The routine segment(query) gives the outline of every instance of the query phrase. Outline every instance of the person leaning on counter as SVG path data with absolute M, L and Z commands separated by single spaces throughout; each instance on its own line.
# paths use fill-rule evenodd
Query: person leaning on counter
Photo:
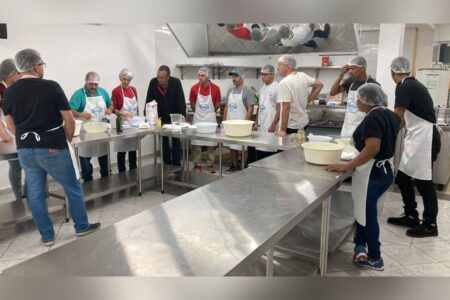
M 64 188 L 77 237 L 86 235 L 100 228 L 100 223 L 89 224 L 84 202 L 84 194 L 78 176 L 78 170 L 75 155 L 69 143 L 73 136 L 75 128 L 75 121 L 65 94 L 59 84 L 54 81 L 43 79 L 45 64 L 38 52 L 32 49 L 25 49 L 16 53 L 15 62 L 22 76 L 19 81 L 6 90 L 3 107 L 8 128 L 16 135 L 18 157 L 27 177 L 27 191 L 28 203 L 32 213 L 33 219 L 41 235 L 41 240 L 46 247 L 54 244 L 55 234 L 52 221 L 48 214 L 46 189 L 47 173 Z
M 330 95 L 333 96 L 343 92 L 345 92 L 347 96 L 346 102 L 347 104 L 344 122 L 341 132 L 341 136 L 346 137 L 350 137 L 356 128 L 364 117 L 364 113 L 359 111 L 356 103 L 357 99 L 357 94 L 356 92 L 359 87 L 366 83 L 374 83 L 378 84 L 374 79 L 367 75 L 366 70 L 367 66 L 367 62 L 365 58 L 361 56 L 357 56 L 349 61 L 349 63 L 343 66 L 337 78 L 330 89 Z M 347 72 L 350 76 L 342 82 L 343 78 Z
M 384 263 L 381 257 L 379 236 L 380 232 L 377 216 L 378 209 L 382 204 L 382 196 L 392 184 L 394 180 L 392 159 L 395 151 L 396 141 L 400 126 L 400 119 L 395 113 L 386 108 L 387 104 L 387 96 L 377 84 L 367 83 L 357 89 L 357 108 L 366 115 L 354 131 L 353 136 L 354 146 L 359 152 L 358 156 L 348 163 L 327 166 L 325 170 L 332 171 L 345 172 L 355 169 L 352 178 L 352 196 L 354 204 L 355 224 L 355 231 L 354 240 L 355 246 L 353 260 L 363 267 L 380 271 L 384 269 Z
M 113 103 L 113 113 L 119 112 L 121 116 L 124 120 L 129 120 L 138 115 L 137 90 L 132 86 L 130 84 L 134 76 L 130 69 L 122 69 L 119 74 L 120 85 L 113 89 L 111 96 Z M 138 138 L 130 138 L 114 142 L 114 151 L 117 152 L 117 163 L 119 172 L 123 172 L 126 170 L 125 163 L 125 158 L 126 152 L 128 152 L 129 166 L 130 170 L 137 168 L 137 160 Z
M 437 195 L 432 180 L 432 164 L 437 158 L 441 145 L 440 136 L 436 122 L 436 117 L 432 99 L 426 87 L 410 75 L 410 63 L 405 57 L 396 57 L 391 64 L 391 77 L 397 85 L 395 92 L 395 112 L 400 116 L 402 127 L 406 126 L 406 136 L 404 140 L 404 148 L 396 178 L 396 182 L 399 186 L 404 204 L 404 216 L 387 218 L 388 223 L 411 228 L 406 231 L 406 235 L 413 237 L 426 237 L 438 235 L 437 221 L 438 207 Z M 413 180 L 423 200 L 424 208 L 422 224 L 419 220 L 414 189 Z
M 179 79 L 170 75 L 170 68 L 165 65 L 161 65 L 158 69 L 156 77 L 151 79 L 147 92 L 146 103 L 148 103 L 154 100 L 158 103 L 158 115 L 161 119 L 163 124 L 170 124 L 171 122 L 170 114 L 181 114 L 186 117 L 186 105 L 185 98 L 181 82 Z M 163 137 L 163 153 L 162 153 L 164 164 L 181 167 L 181 150 L 180 139 L 176 138 L 172 138 L 172 150 L 169 146 L 169 137 Z
M 91 71 L 86 74 L 84 87 L 74 92 L 70 100 L 70 104 L 74 117 L 94 121 L 101 122 L 105 115 L 110 115 L 112 111 L 112 102 L 106 90 L 100 87 L 99 86 L 100 78 L 97 73 Z M 79 149 L 80 162 L 83 180 L 86 182 L 93 180 L 93 168 L 90 161 L 92 157 L 98 157 L 98 161 L 100 166 L 100 171 L 101 177 L 109 176 L 107 152 L 108 152 L 107 143 L 98 143 L 96 144 L 80 146 Z

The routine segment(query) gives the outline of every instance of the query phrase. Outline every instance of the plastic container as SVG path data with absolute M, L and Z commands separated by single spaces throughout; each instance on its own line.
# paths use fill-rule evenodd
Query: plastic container
M 224 129 L 225 135 L 235 137 L 243 137 L 250 136 L 252 132 L 252 128 L 254 123 L 254 121 L 244 120 L 227 120 L 222 122 Z
M 171 122 L 172 126 L 172 130 L 173 132 L 177 132 L 181 131 L 183 120 L 184 122 L 184 116 L 181 114 L 170 114 Z
M 313 164 L 323 165 L 336 164 L 340 162 L 342 152 L 345 146 L 339 144 L 318 142 L 311 142 L 302 144 L 304 151 L 305 162 L 306 161 Z
M 332 137 L 320 135 L 315 135 L 309 134 L 308 137 L 309 142 L 323 142 L 328 143 L 332 141 L 333 139 Z
M 131 126 L 135 126 L 138 127 L 141 123 L 145 123 L 146 121 L 145 117 L 142 117 L 136 116 L 132 118 L 133 119 L 128 120 L 128 122 Z
M 109 126 L 109 124 L 102 122 L 96 122 L 90 121 L 92 122 L 85 122 L 83 125 L 84 128 L 86 132 L 91 133 L 102 133 L 108 130 Z
M 74 136 L 79 136 L 82 124 L 83 124 L 83 121 L 81 120 L 75 120 L 75 128 L 73 137 Z
M 209 122 L 200 122 L 195 124 L 196 125 L 196 129 L 198 133 L 215 133 L 215 132 L 217 128 L 217 123 Z

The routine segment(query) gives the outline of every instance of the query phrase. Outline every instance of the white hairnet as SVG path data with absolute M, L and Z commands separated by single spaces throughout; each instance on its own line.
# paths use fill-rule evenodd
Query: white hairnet
M 261 73 L 269 73 L 273 74 L 275 73 L 275 69 L 273 65 L 268 64 L 264 66 L 263 66 L 261 70 Z
M 252 40 L 257 41 L 261 41 L 263 39 L 263 35 L 261 29 L 259 28 L 253 28 L 251 32 L 251 34 Z
M 363 67 L 366 68 L 367 66 L 367 62 L 365 58 L 361 56 L 356 56 L 358 57 L 355 57 L 349 61 L 348 65 L 351 66 Z
M 357 91 L 358 99 L 364 103 L 371 106 L 387 106 L 387 101 L 388 97 L 387 96 L 379 85 L 374 83 L 367 83 L 359 87 Z
M 293 69 L 297 68 L 296 67 L 296 60 L 294 56 L 286 54 L 287 55 L 282 55 L 278 60 L 278 62 L 289 66 Z
M 91 71 L 87 73 L 85 77 L 85 82 L 94 83 L 98 83 L 100 82 L 100 78 L 99 74 L 93 71 Z
M 202 73 L 201 72 L 205 74 L 207 78 L 208 77 L 209 78 L 210 73 L 210 69 L 207 67 L 201 67 L 198 71 L 198 73 Z
M 126 76 L 132 77 L 131 78 L 131 80 L 134 76 L 134 75 L 132 71 L 129 69 L 125 68 L 121 70 L 119 74 L 119 79 L 121 79 L 125 77 Z
M 34 65 L 35 66 L 42 61 L 41 55 L 35 50 L 33 49 L 26 49 L 19 51 L 15 56 L 15 60 L 16 66 L 19 72 L 27 72 L 33 69 Z
M 13 59 L 6 59 L 0 63 L 0 80 L 5 80 L 18 71 L 17 70 Z
M 288 25 L 281 25 L 278 31 L 281 38 L 283 39 L 287 39 L 291 35 L 292 31 Z
M 404 57 L 397 57 L 392 61 L 390 66 L 392 71 L 395 73 L 403 74 L 412 72 L 411 71 L 410 67 L 410 63 L 408 59 Z

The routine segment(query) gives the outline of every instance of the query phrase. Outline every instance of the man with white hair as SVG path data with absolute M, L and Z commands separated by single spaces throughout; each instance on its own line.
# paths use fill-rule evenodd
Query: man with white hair
M 48 214 L 45 186 L 48 174 L 63 186 L 68 199 L 68 203 L 77 236 L 82 236 L 90 233 L 100 228 L 100 223 L 89 224 L 84 203 L 83 190 L 79 181 L 76 163 L 72 148 L 68 143 L 72 138 L 75 130 L 75 121 L 65 94 L 59 84 L 53 81 L 43 79 L 45 64 L 38 52 L 32 49 L 25 49 L 16 53 L 15 62 L 21 75 L 21 79 L 6 90 L 3 102 L 3 109 L 8 127 L 15 134 L 19 159 L 27 178 L 28 203 L 35 222 L 41 235 L 41 239 L 45 246 L 50 246 L 54 244 L 55 234 L 52 221 Z
M 278 136 L 283 137 L 287 134 L 297 133 L 299 129 L 303 129 L 307 126 L 309 121 L 306 109 L 307 103 L 316 99 L 324 85 L 317 79 L 315 79 L 302 72 L 296 72 L 297 65 L 295 57 L 291 55 L 282 55 L 278 61 L 278 73 L 284 78 L 279 84 L 277 103 L 277 111 L 274 119 L 269 128 L 269 132 L 274 132 L 279 119 L 280 121 L 280 128 L 277 133 Z M 312 87 L 311 91 L 308 95 L 308 89 Z
M 216 111 L 220 104 L 221 99 L 220 88 L 209 80 L 210 73 L 210 69 L 206 67 L 201 67 L 198 71 L 199 82 L 191 87 L 189 99 L 191 107 L 194 112 L 194 124 L 201 122 L 206 122 L 217 123 L 216 116 Z M 201 162 L 202 147 L 207 146 L 207 161 L 206 172 L 210 174 L 215 173 L 214 167 L 215 155 L 215 148 L 217 143 L 208 141 L 192 140 L 193 150 L 193 155 L 194 169 L 199 173 L 201 173 L 203 169 Z
M 330 26 L 328 23 L 324 25 L 324 30 L 321 30 L 318 24 L 311 23 L 307 24 L 298 24 L 291 26 L 285 24 L 280 26 L 279 30 L 278 30 L 282 45 L 286 47 L 293 47 L 303 45 L 314 48 L 318 47 L 316 43 L 313 39 L 316 37 L 324 38 L 324 39 L 328 38 L 330 31 Z
M 357 89 L 365 83 L 374 83 L 379 84 L 374 79 L 367 75 L 366 70 L 367 66 L 367 62 L 365 58 L 361 56 L 356 56 L 343 66 L 337 78 L 330 89 L 330 95 L 333 96 L 343 92 L 347 95 L 346 100 L 346 113 L 343 126 L 341 132 L 341 136 L 350 137 L 356 128 L 364 118 L 365 114 L 357 109 Z M 350 76 L 342 82 L 343 78 L 347 72 Z
M 404 205 L 404 216 L 387 218 L 388 223 L 411 228 L 406 231 L 406 235 L 413 237 L 426 237 L 438 235 L 437 221 L 438 207 L 437 195 L 432 180 L 432 164 L 437 158 L 441 145 L 440 136 L 436 123 L 436 117 L 432 99 L 426 87 L 415 78 L 410 76 L 411 69 L 409 61 L 403 57 L 396 57 L 391 64 L 391 75 L 396 85 L 394 110 L 400 118 L 402 127 L 406 126 L 406 136 L 404 140 L 404 148 L 396 178 L 397 183 L 400 189 Z M 424 209 L 422 222 L 420 224 L 415 197 L 414 183 L 423 199 Z

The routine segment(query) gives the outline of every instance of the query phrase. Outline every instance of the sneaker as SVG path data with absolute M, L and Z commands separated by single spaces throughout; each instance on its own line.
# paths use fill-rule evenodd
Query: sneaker
M 407 227 L 411 228 L 416 227 L 420 225 L 420 222 L 418 218 L 417 217 L 409 216 L 408 216 L 404 214 L 402 216 L 398 217 L 391 217 L 387 219 L 387 222 L 390 224 L 394 225 Z
M 362 267 L 378 271 L 383 271 L 384 269 L 384 265 L 382 257 L 377 260 L 375 260 L 369 259 L 365 261 L 359 261 L 356 263 Z
M 325 35 L 324 38 L 328 38 L 330 33 L 330 24 L 326 23 L 324 26 L 324 30 L 323 30 Z
M 353 258 L 352 257 L 353 262 L 358 262 L 365 261 L 368 259 L 367 255 L 367 251 L 365 247 L 363 246 L 356 246 L 355 248 L 355 252 Z
M 203 169 L 201 165 L 195 165 L 193 169 L 195 171 L 198 173 L 202 173 Z
M 410 237 L 414 237 L 418 238 L 429 237 L 438 236 L 438 230 L 436 225 L 433 226 L 425 224 L 423 221 L 419 226 L 409 229 L 406 231 L 406 235 Z
M 215 168 L 214 170 L 214 165 L 207 165 L 206 170 L 206 171 L 208 174 L 212 174 L 216 173 Z
M 80 237 L 83 236 L 87 235 L 91 233 L 100 229 L 101 223 L 92 223 L 94 224 L 89 224 L 89 226 L 86 230 L 82 232 L 76 233 L 76 236 Z
M 231 166 L 223 172 L 226 174 L 231 174 L 237 172 L 239 170 L 238 167 L 233 166 L 235 165 L 231 165 Z
M 42 241 L 44 245 L 45 246 L 49 247 L 53 246 L 55 242 L 54 243 L 54 239 L 51 239 L 47 240 L 42 240 Z

